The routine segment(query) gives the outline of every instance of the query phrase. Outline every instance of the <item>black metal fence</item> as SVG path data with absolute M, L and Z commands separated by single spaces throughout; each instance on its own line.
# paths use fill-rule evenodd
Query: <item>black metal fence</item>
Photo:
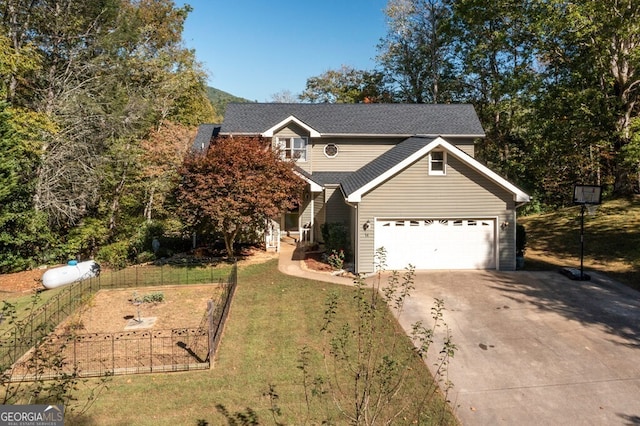
M 184 264 L 167 264 L 158 266 L 154 265 L 140 265 L 112 272 L 108 271 L 103 273 L 99 276 L 100 288 L 122 288 L 148 286 L 179 285 L 214 283 L 227 279 L 228 268 L 217 268 L 207 264 L 186 263 Z
M 53 330 L 59 324 L 87 301 L 89 297 L 100 288 L 99 278 L 92 278 L 61 288 L 58 293 L 46 302 L 38 307 L 36 300 L 33 307 L 28 308 L 28 315 L 18 319 L 13 319 L 14 323 L 0 338 L 0 370 L 3 370 L 15 362 Z M 11 321 L 11 318 L 3 318 L 3 321 Z
M 120 271 L 87 280 L 71 285 L 0 338 L 0 368 L 16 381 L 47 379 L 64 376 L 91 377 L 118 374 L 129 374 L 168 371 L 181 371 L 210 368 L 237 284 L 237 266 L 235 264 L 224 280 L 220 277 L 220 269 L 197 267 L 187 271 L 176 271 L 176 266 L 168 267 L 146 268 L 144 272 Z M 138 286 L 213 283 L 217 281 L 222 289 L 216 300 L 210 300 L 199 327 L 162 330 L 134 330 L 121 332 L 80 334 L 76 333 L 52 333 L 53 329 L 85 302 L 95 292 L 101 288 L 122 288 Z
M 217 350 L 228 315 L 231 302 L 234 296 L 237 285 L 237 267 L 234 266 L 228 280 L 230 284 L 225 287 L 217 303 L 212 300 L 208 302 L 208 317 L 209 340 L 208 344 L 209 350 L 209 359 L 212 366 L 213 364 Z

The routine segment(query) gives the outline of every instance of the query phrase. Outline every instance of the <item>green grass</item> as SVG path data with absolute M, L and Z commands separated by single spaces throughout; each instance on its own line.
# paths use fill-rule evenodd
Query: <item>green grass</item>
M 623 199 L 618 199 L 605 202 L 599 207 L 595 216 L 584 215 L 584 267 L 604 273 L 640 291 L 640 197 Z M 528 216 L 517 219 L 519 223 L 524 225 L 527 231 L 528 249 L 525 255 L 527 269 L 551 269 L 564 266 L 580 267 L 580 206 L 575 206 L 548 213 Z
M 232 268 L 231 264 L 222 263 L 213 267 L 209 265 L 169 265 L 159 266 L 149 265 L 135 266 L 120 270 L 114 271 L 106 271 L 100 274 L 101 287 L 107 287 L 113 286 L 118 287 L 162 285 L 199 284 L 218 282 L 227 278 Z
M 278 419 L 286 424 L 301 424 L 306 412 L 301 370 L 297 369 L 300 349 L 305 345 L 313 349 L 312 368 L 316 373 L 324 372 L 318 351 L 322 346 L 321 332 L 326 299 L 328 292 L 334 292 L 346 303 L 353 303 L 353 288 L 291 277 L 277 272 L 277 261 L 270 261 L 264 264 L 248 266 L 239 270 L 239 283 L 214 368 L 208 371 L 196 372 L 114 377 L 105 393 L 100 396 L 84 418 L 74 420 L 71 424 L 130 425 L 196 425 L 200 418 L 212 425 L 226 424 L 224 417 L 217 413 L 215 406 L 221 403 L 232 413 L 244 410 L 248 407 L 256 411 L 262 424 L 272 424 L 269 399 L 264 395 L 273 384 L 279 396 L 278 404 L 284 414 Z M 408 400 L 433 388 L 429 372 L 424 363 L 414 356 L 405 397 Z M 455 424 L 455 420 L 440 397 L 430 401 L 429 411 L 433 417 L 432 421 L 421 420 L 418 424 Z M 332 402 L 322 404 L 312 404 L 312 414 L 317 419 L 330 415 L 338 425 L 347 423 L 336 411 Z M 391 320 L 390 333 L 385 339 L 401 338 L 402 343 L 399 350 L 411 354 L 410 343 L 396 322 Z M 342 312 L 343 320 L 353 321 L 353 310 L 347 309 Z M 411 409 L 404 421 L 402 417 L 394 424 L 411 423 Z M 79 394 L 81 401 L 87 394 Z
M 26 318 L 33 309 L 33 312 L 52 298 L 62 292 L 64 288 L 58 288 L 46 291 L 41 291 L 27 295 L 7 297 L 2 301 L 14 305 L 16 314 L 16 322 Z M 13 324 L 7 319 L 0 322 L 0 336 L 13 328 Z M 4 303 L 0 304 L 0 308 L 4 307 Z

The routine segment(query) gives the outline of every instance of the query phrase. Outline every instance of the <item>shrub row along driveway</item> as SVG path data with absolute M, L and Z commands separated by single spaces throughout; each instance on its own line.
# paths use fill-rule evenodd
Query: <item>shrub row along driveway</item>
M 589 424 L 640 424 L 640 294 L 596 274 L 591 282 L 572 281 L 556 272 L 429 271 L 416 274 L 416 287 L 400 320 L 405 328 L 419 319 L 429 323 L 434 298 L 442 298 L 446 309 L 444 316 L 458 350 L 449 367 L 449 379 L 455 384 L 449 398 L 464 425 Z

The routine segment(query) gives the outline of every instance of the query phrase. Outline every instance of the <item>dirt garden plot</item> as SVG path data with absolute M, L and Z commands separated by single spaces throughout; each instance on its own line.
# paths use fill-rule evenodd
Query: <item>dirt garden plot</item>
M 208 299 L 217 299 L 221 290 L 218 285 L 197 285 L 193 286 L 185 286 L 145 287 L 133 289 L 118 289 L 100 290 L 85 306 L 58 327 L 58 331 L 73 329 L 77 334 L 122 332 L 131 321 L 138 318 L 138 307 L 142 318 L 155 317 L 156 321 L 153 326 L 153 330 L 180 328 L 191 328 L 198 327 L 205 313 Z M 164 298 L 163 302 L 142 303 L 139 307 L 131 303 L 133 299 L 160 293 Z
M 144 287 L 134 289 L 119 289 L 101 290 L 89 299 L 85 305 L 56 328 L 41 348 L 44 353 L 36 358 L 31 350 L 14 367 L 13 376 L 29 379 L 36 363 L 47 361 L 58 361 L 58 365 L 44 367 L 48 375 L 76 372 L 83 376 L 97 376 L 109 373 L 119 374 L 158 371 L 175 371 L 206 367 L 208 351 L 208 329 L 205 317 L 208 300 L 218 300 L 223 288 L 216 284 L 186 286 Z M 138 307 L 133 301 L 160 294 L 163 300 L 159 302 L 142 303 Z M 139 317 L 143 321 L 137 326 Z

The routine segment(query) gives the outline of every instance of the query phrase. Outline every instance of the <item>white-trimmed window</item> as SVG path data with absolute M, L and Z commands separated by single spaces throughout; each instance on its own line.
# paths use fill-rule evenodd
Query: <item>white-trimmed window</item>
M 297 161 L 306 161 L 307 153 L 307 138 L 299 137 L 278 137 L 276 140 L 276 145 L 280 151 L 281 158 L 286 159 L 291 159 Z
M 432 151 L 429 155 L 429 175 L 446 175 L 446 152 L 442 151 Z
M 338 154 L 338 146 L 335 144 L 331 143 L 324 146 L 324 152 L 325 156 L 329 158 L 333 158 L 337 156 Z

